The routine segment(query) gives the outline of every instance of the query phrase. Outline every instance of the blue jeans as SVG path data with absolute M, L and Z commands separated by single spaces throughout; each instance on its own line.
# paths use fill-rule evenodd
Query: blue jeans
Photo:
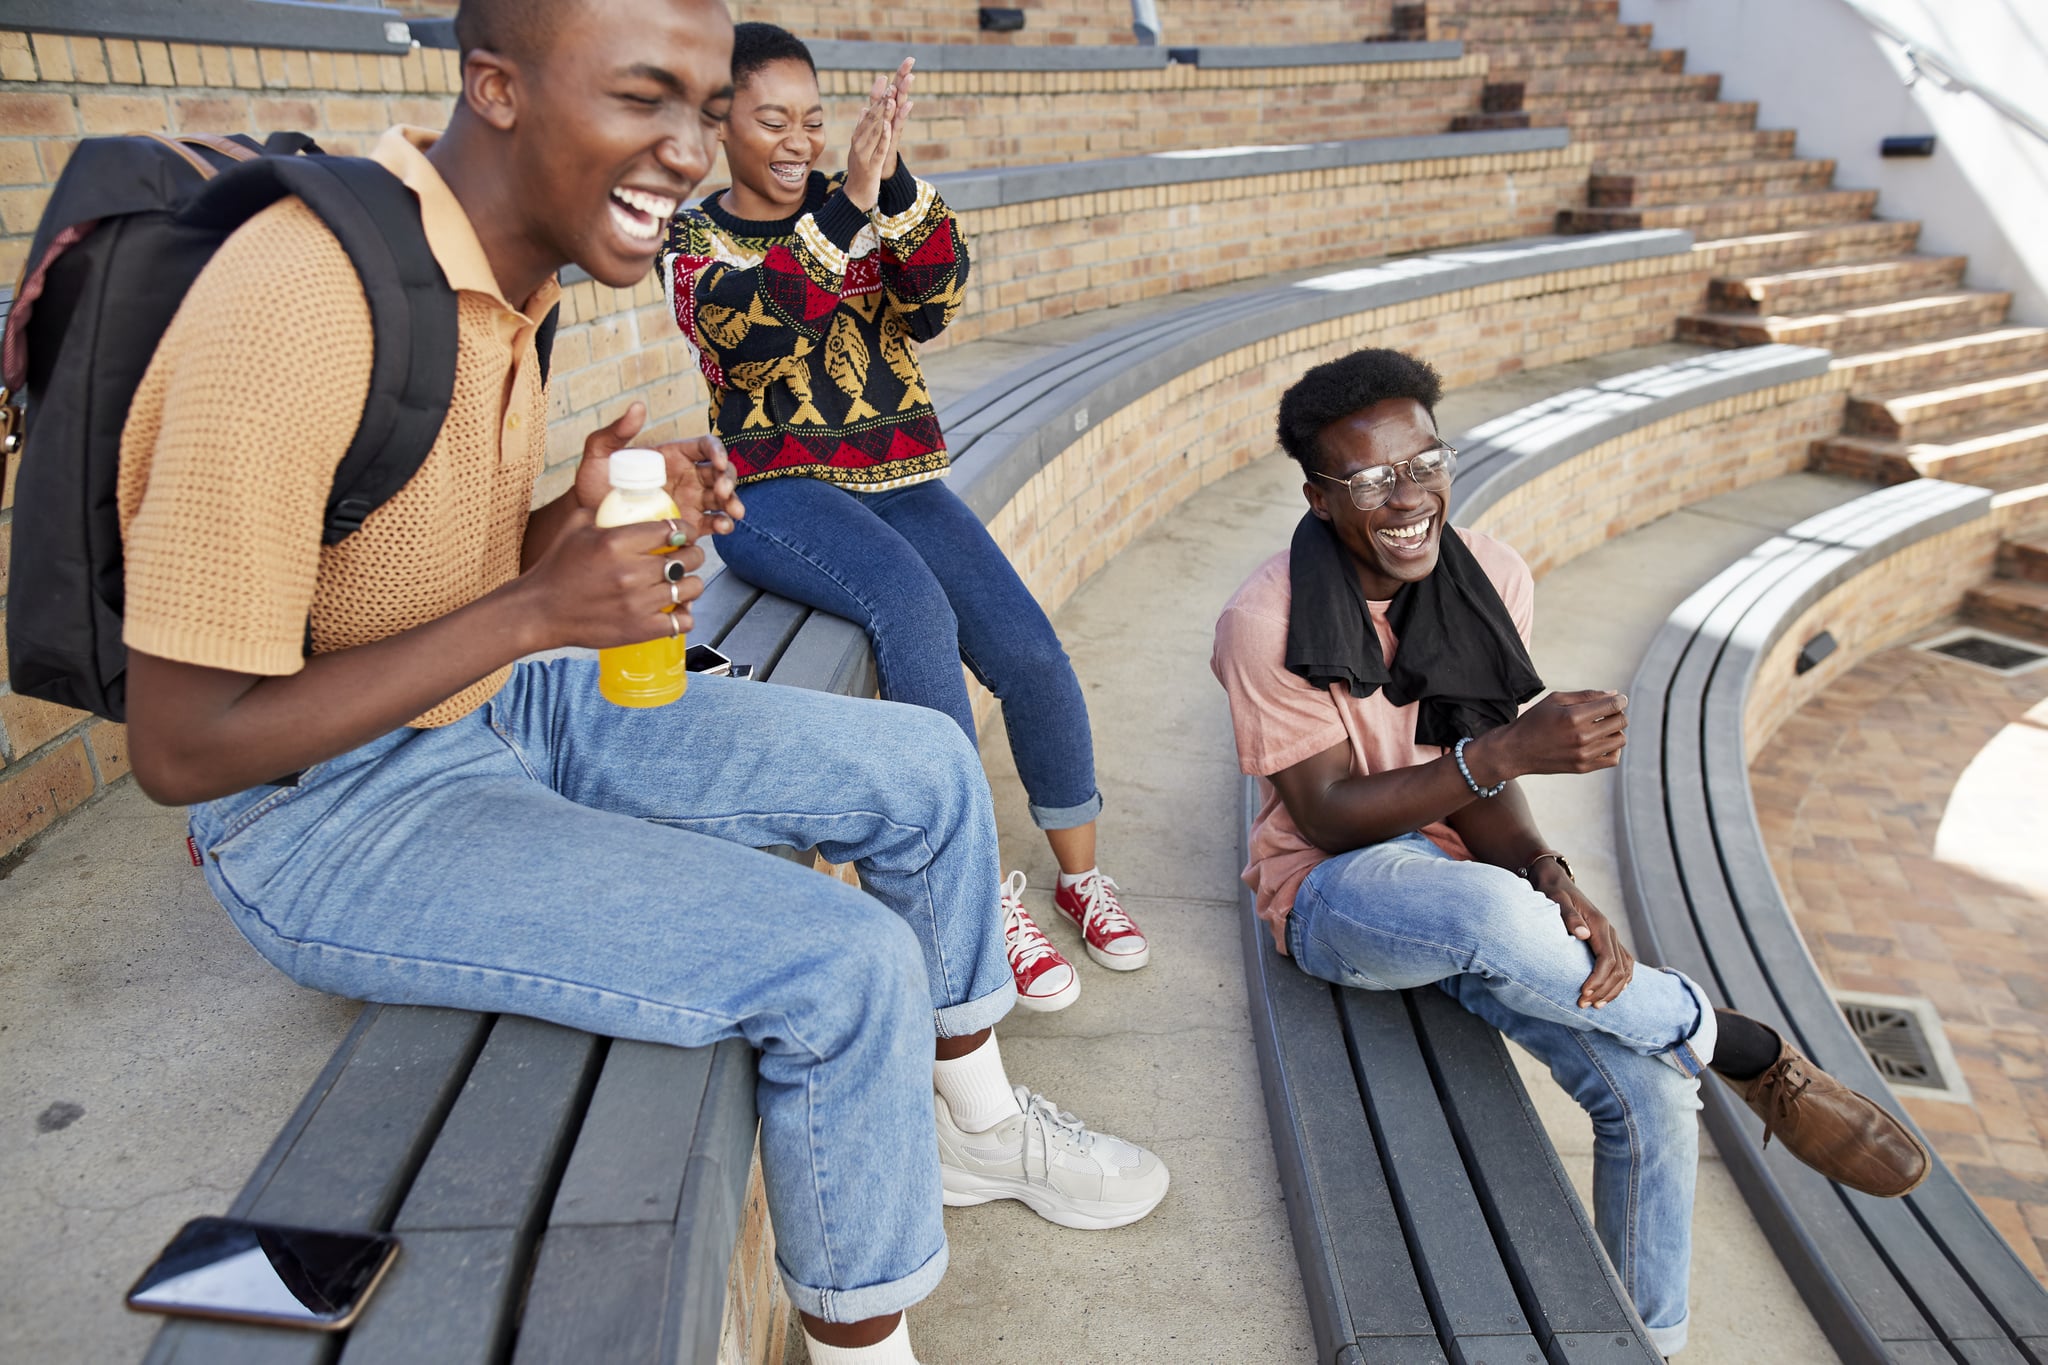
M 977 516 L 940 480 L 875 494 L 854 494 L 816 478 L 784 477 L 748 485 L 742 494 L 748 515 L 718 543 L 724 563 L 754 585 L 853 621 L 869 635 L 884 698 L 945 712 L 972 741 L 976 734 L 961 662 L 1001 701 L 1014 760 L 1039 829 L 1060 829 L 1089 824 L 1100 812 L 1088 711 L 1070 662 L 1048 619 Z
M 1717 1025 L 1703 993 L 1682 974 L 1637 964 L 1631 983 L 1603 1010 L 1578 1007 L 1579 989 L 1594 966 L 1589 948 L 1565 930 L 1556 904 L 1504 868 L 1453 859 L 1418 833 L 1328 859 L 1307 875 L 1287 922 L 1289 952 L 1303 972 L 1344 986 L 1381 991 L 1435 985 L 1540 1059 L 1591 1116 L 1594 1136 L 1594 1216 L 1603 1243 L 1660 1351 L 1673 1354 L 1686 1342 L 1692 1211 L 1698 1155 L 1698 1075 L 1711 1059 Z
M 214 893 L 256 950 L 300 984 L 363 1000 L 525 1014 L 601 1034 L 692 1047 L 739 1036 L 759 1050 L 760 1144 L 780 1270 L 796 1307 L 829 1321 L 855 1321 L 903 1309 L 932 1291 L 947 1264 L 930 1092 L 934 1037 L 971 1034 L 1001 1019 L 1015 999 L 997 915 L 998 854 L 989 791 L 975 751 L 945 719 L 914 708 L 700 675 L 672 706 L 636 711 L 601 700 L 591 659 L 523 663 L 486 706 L 446 728 L 399 730 L 307 771 L 298 787 L 260 787 L 192 809 L 191 824 Z M 817 846 L 831 861 L 857 864 L 865 892 L 756 849 Z

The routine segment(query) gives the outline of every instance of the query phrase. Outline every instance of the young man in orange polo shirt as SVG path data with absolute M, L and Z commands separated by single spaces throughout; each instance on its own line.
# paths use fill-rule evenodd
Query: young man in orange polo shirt
M 373 350 L 367 303 L 342 246 L 297 199 L 268 208 L 221 246 L 165 335 L 124 428 L 120 496 L 126 558 L 130 744 L 137 780 L 155 799 L 188 804 L 210 887 L 257 949 L 300 983 L 363 999 L 525 1013 L 606 1034 L 696 1047 L 739 1035 L 760 1050 L 761 1149 L 780 1268 L 820 1363 L 911 1361 L 902 1310 L 931 1292 L 946 1268 L 933 1086 L 957 1115 L 1003 1114 L 947 1163 L 947 1202 L 1016 1198 L 1070 1227 L 1111 1227 L 1149 1213 L 1167 1186 L 1157 1157 L 1084 1126 L 1008 1080 L 989 1030 L 1015 1001 L 994 894 L 998 858 L 989 793 L 974 750 L 946 717 L 916 708 L 702 678 L 673 706 L 631 711 L 602 701 L 589 658 L 521 659 L 565 646 L 608 648 L 687 628 L 704 553 L 659 524 L 598 529 L 610 458 L 639 432 L 641 405 L 587 439 L 572 490 L 529 513 L 545 450 L 545 399 L 533 339 L 570 261 L 614 288 L 646 278 L 670 216 L 706 172 L 730 97 L 731 22 L 718 0 L 466 0 L 458 19 L 465 87 L 443 136 L 394 129 L 375 156 L 418 195 L 429 245 L 459 297 L 459 355 L 447 420 L 419 473 L 342 542 L 321 544 L 323 500 L 363 409 Z M 691 535 L 726 531 L 743 512 L 720 444 L 706 437 L 660 447 Z M 861 870 L 861 891 L 755 850 L 810 845 Z

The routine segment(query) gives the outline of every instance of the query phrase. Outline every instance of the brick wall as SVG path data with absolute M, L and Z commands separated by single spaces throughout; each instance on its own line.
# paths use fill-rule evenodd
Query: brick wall
M 1694 407 L 1592 448 L 1513 490 L 1478 518 L 1474 525 L 1517 546 L 1538 576 L 1606 541 L 1701 500 L 1807 467 L 1810 442 L 1839 429 L 1848 376 L 1832 372 Z
M 1998 519 L 1990 515 L 1906 547 L 1826 594 L 1797 618 L 1761 660 L 1744 708 L 1745 764 L 1753 764 L 1784 722 L 1810 700 L 1867 657 L 1921 633 L 1959 611 L 1965 592 L 1991 576 L 1999 542 Z M 1806 674 L 1796 674 L 1794 662 L 1806 642 L 1825 630 L 1837 641 L 1837 649 Z
M 1547 232 L 1557 209 L 1581 191 L 1587 173 L 1583 148 L 1437 159 L 1071 196 L 961 214 L 974 264 L 961 318 L 926 350 L 962 343 L 1053 318 L 1284 270 Z
M 1255 0 L 1158 0 L 1162 44 L 1173 46 L 1306 44 L 1355 41 L 1387 36 L 1392 26 L 1393 0 Z M 1121 0 L 1104 0 L 1104 4 L 1122 7 Z
M 1669 338 L 1676 313 L 1696 298 L 1702 282 L 1686 254 L 1550 274 L 1459 291 L 1319 323 L 1241 348 L 1187 372 L 1098 422 L 1025 484 L 989 526 L 1039 600 L 1052 611 L 1135 537 L 1199 488 L 1274 450 L 1273 417 L 1279 394 L 1308 368 L 1368 344 L 1413 350 L 1436 364 L 1450 387 Z
M 1012 33 L 983 33 L 978 29 L 978 0 L 901 0 L 891 4 L 876 0 L 726 0 L 734 20 L 776 23 L 806 38 L 934 43 L 986 43 L 1002 45 L 1097 45 L 1134 43 L 1127 0 L 1005 0 L 1006 6 L 1025 10 L 1026 28 Z M 442 18 L 455 14 L 456 0 L 398 0 L 387 7 L 406 15 Z M 1194 0 L 1198 4 L 1213 4 L 1216 0 Z
M 1443 61 L 1366 63 L 1338 66 L 1225 69 L 1176 65 L 1145 71 L 1053 72 L 920 72 L 906 155 L 918 173 L 1059 162 L 1200 147 L 1271 144 L 1445 132 L 1454 116 L 1477 111 L 1487 68 L 1484 56 Z M 844 146 L 875 73 L 827 70 L 820 73 L 831 133 L 826 162 L 834 169 L 844 165 Z

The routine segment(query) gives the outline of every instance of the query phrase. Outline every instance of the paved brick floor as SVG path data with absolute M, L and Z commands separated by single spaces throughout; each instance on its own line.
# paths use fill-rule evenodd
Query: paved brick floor
M 1837 988 L 1928 998 L 1936 1005 L 1972 1094 L 1970 1105 L 1902 1097 L 1921 1128 L 2037 1276 L 2048 1282 L 2048 774 L 2048 668 L 2006 678 L 1914 649 L 1898 647 L 1863 662 L 1789 720 L 1752 767 L 1752 783 L 1764 836 L 1780 881 L 1823 976 Z

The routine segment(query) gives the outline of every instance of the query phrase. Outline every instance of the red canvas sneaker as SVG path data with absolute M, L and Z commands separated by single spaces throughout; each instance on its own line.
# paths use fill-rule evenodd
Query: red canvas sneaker
M 1124 911 L 1116 894 L 1116 883 L 1093 870 L 1072 887 L 1058 886 L 1055 898 L 1055 907 L 1081 930 L 1088 956 L 1100 966 L 1119 971 L 1131 971 L 1144 967 L 1149 960 L 1149 945 L 1143 933 Z
M 1026 883 L 1024 873 L 1014 871 L 999 887 L 1006 955 L 1015 981 L 1019 1006 L 1044 1013 L 1063 1009 L 1077 1000 L 1080 990 L 1078 974 L 1044 934 L 1024 906 L 1022 898 Z

